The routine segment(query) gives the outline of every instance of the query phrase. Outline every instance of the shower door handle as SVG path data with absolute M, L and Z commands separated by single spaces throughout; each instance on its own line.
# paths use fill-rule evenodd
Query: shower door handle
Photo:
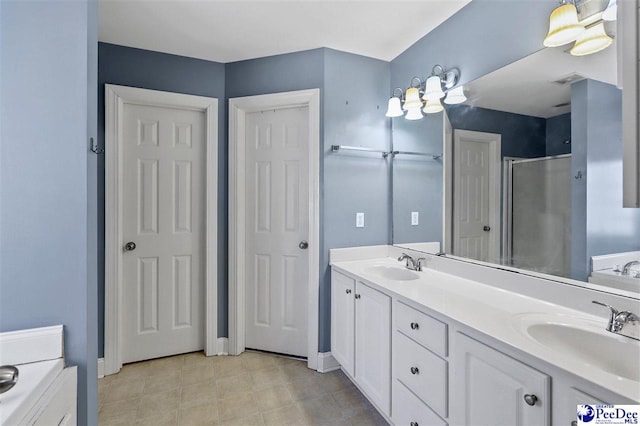
M 486 224 L 483 228 L 483 231 L 488 232 L 491 230 L 491 227 L 487 225 Z

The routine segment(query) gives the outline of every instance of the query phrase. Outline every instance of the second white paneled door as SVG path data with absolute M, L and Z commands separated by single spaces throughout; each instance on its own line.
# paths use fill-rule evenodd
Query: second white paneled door
M 124 248 L 123 265 L 122 362 L 125 363 L 204 349 L 204 320 L 205 180 L 205 162 L 206 116 L 204 111 L 144 105 L 126 104 L 124 108 L 123 136 L 123 234 Z
M 309 152 L 308 107 L 297 107 L 248 113 L 245 120 L 246 142 L 246 238 L 245 347 L 305 357 L 307 356 L 307 317 L 309 252 L 308 248 L 309 232 L 309 175 L 308 164 Z

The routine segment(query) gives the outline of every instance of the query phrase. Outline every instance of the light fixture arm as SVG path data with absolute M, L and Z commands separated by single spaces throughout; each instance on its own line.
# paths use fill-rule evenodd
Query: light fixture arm
M 404 97 L 404 91 L 401 87 L 397 87 L 395 88 L 394 88 L 392 93 L 392 97 L 397 97 L 402 100 Z M 397 90 L 398 91 L 400 92 L 399 96 L 396 95 Z

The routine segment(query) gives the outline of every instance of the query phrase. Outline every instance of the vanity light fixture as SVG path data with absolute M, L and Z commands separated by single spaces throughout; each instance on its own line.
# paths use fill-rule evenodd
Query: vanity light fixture
M 610 0 L 605 10 L 600 13 L 601 17 L 593 13 L 588 17 L 579 16 L 578 6 L 586 0 L 562 0 L 562 4 L 551 12 L 549 23 L 549 31 L 543 42 L 545 47 L 557 47 L 576 41 L 570 52 L 573 56 L 583 56 L 599 52 L 612 44 L 613 39 L 606 33 L 603 22 L 607 20 L 615 20 L 617 13 L 617 0 Z
M 574 56 L 584 56 L 596 53 L 612 45 L 613 39 L 605 33 L 604 24 L 605 23 L 601 22 L 594 26 L 590 27 L 579 36 L 570 52 Z
M 391 97 L 388 102 L 388 107 L 385 115 L 388 117 L 398 117 L 403 115 L 403 111 L 408 111 L 404 119 L 411 120 L 418 120 L 423 117 L 422 112 L 427 113 L 435 113 L 443 111 L 443 107 L 441 103 L 440 99 L 446 96 L 445 103 L 450 104 L 456 104 L 466 101 L 462 86 L 456 87 L 456 90 L 451 90 L 459 83 L 460 71 L 456 68 L 446 70 L 442 65 L 435 65 L 432 70 L 431 76 L 424 82 L 418 77 L 413 77 L 408 88 L 404 93 L 400 87 L 394 89 Z

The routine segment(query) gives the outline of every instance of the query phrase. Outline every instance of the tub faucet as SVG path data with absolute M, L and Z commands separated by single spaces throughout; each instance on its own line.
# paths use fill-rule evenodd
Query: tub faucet
M 423 263 L 426 259 L 425 258 L 421 258 L 415 259 L 405 253 L 401 253 L 403 254 L 398 258 L 398 261 L 406 261 L 405 265 L 407 269 L 417 271 L 422 271 Z
M 631 266 L 638 265 L 640 265 L 640 261 L 634 260 L 635 261 L 631 261 L 625 264 L 621 272 L 621 276 L 622 275 L 628 276 L 630 271 Z
M 611 306 L 598 301 L 592 301 L 592 303 L 604 306 L 610 309 L 610 318 L 606 330 L 615 333 L 619 333 L 628 322 L 634 324 L 640 320 L 638 316 L 631 312 L 627 311 L 620 312 L 616 309 Z

